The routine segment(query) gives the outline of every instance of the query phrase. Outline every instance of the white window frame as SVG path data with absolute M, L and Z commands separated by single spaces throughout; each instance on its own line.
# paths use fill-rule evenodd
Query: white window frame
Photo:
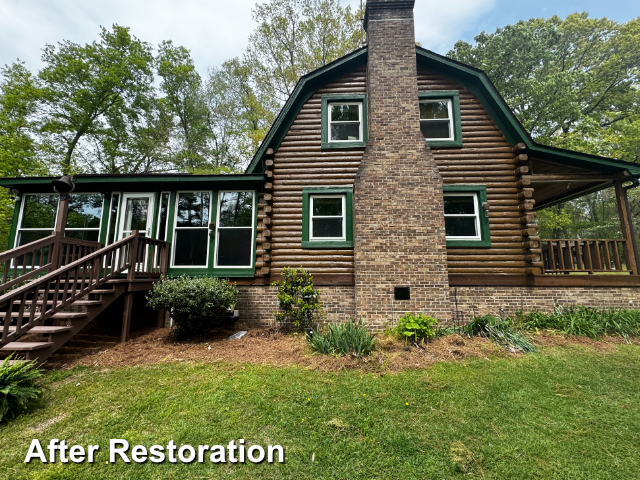
M 105 198 L 104 194 L 97 192 L 81 192 L 83 193 L 75 192 L 77 193 L 72 193 L 66 194 L 70 196 L 73 195 L 102 195 L 102 200 L 100 220 L 99 227 L 95 228 L 96 227 L 90 228 L 69 228 L 65 226 L 65 233 L 68 231 L 93 231 L 98 230 L 98 243 L 100 240 L 100 236 L 102 225 L 104 213 Z
M 44 231 L 49 229 L 43 228 L 22 228 L 21 225 L 23 217 L 24 209 L 26 205 L 26 196 L 56 196 L 57 194 L 47 193 L 29 193 L 22 195 L 20 210 L 18 221 L 16 228 L 16 232 L 14 240 L 14 248 L 17 248 L 20 236 L 21 231 Z M 51 227 L 50 232 L 50 236 L 55 230 L 60 208 L 60 199 L 58 194 L 58 206 L 56 210 L 56 214 L 53 227 Z
M 256 235 L 255 223 L 256 213 L 256 199 L 257 195 L 255 190 L 219 190 L 217 196 L 216 229 L 215 239 L 214 264 L 214 268 L 227 269 L 242 269 L 253 268 L 254 264 L 255 234 Z M 251 252 L 249 265 L 241 266 L 226 266 L 228 265 L 219 266 L 218 262 L 219 230 L 242 229 L 246 229 L 251 228 Z M 252 205 L 251 226 L 239 227 L 220 227 L 220 217 L 221 199 L 223 193 L 233 193 L 235 192 L 250 192 L 253 194 L 252 199 Z
M 446 236 L 446 240 L 464 240 L 477 241 L 482 240 L 482 235 L 480 221 L 480 214 L 478 194 L 477 192 L 444 192 L 444 197 L 450 196 L 453 197 L 457 197 L 464 196 L 473 197 L 474 210 L 474 214 L 444 214 L 444 218 L 451 217 L 473 217 L 475 220 L 476 236 Z
M 159 195 L 158 202 L 158 213 L 157 211 L 158 219 L 156 232 L 156 236 L 155 238 L 159 240 L 166 241 L 166 237 L 169 232 L 169 225 L 168 220 L 169 222 L 170 201 L 171 191 L 161 191 Z M 167 216 L 165 222 L 165 239 L 159 239 L 160 229 L 161 225 L 160 218 L 162 207 L 162 197 L 164 194 L 168 194 L 167 207 Z
M 339 101 L 331 101 L 327 103 L 327 143 L 338 143 L 363 142 L 363 107 L 361 101 L 347 101 L 343 102 Z M 359 123 L 359 134 L 358 139 L 336 140 L 331 140 L 331 127 L 333 123 L 338 125 L 345 124 L 354 124 Z M 358 105 L 359 119 L 358 121 L 332 121 L 331 116 L 332 106 L 348 106 L 350 105 Z
M 309 194 L 309 241 L 346 241 L 346 194 Z M 322 219 L 325 218 L 342 218 L 342 237 L 313 237 L 313 222 L 314 218 Z M 340 198 L 342 201 L 342 214 L 340 217 L 336 216 L 313 216 L 313 206 L 315 198 Z
M 105 238 L 105 245 L 109 245 L 109 233 L 111 229 L 112 224 L 111 219 L 111 210 L 113 207 L 113 200 L 115 195 L 118 195 L 118 203 L 115 221 L 115 226 L 113 244 L 118 240 L 118 233 L 119 219 L 121 211 L 122 192 L 111 192 L 110 203 L 107 222 L 107 226 Z
M 197 230 L 206 228 L 209 234 L 209 228 L 213 198 L 213 191 L 207 190 L 187 190 L 185 191 L 176 191 L 174 210 L 174 216 L 172 240 L 171 268 L 186 269 L 198 269 L 209 268 L 210 238 L 208 234 L 207 239 L 207 246 L 206 261 L 205 265 L 175 265 L 176 242 L 177 232 L 179 230 Z M 210 195 L 209 212 L 209 217 L 207 221 L 206 227 L 177 227 L 178 207 L 179 198 L 181 193 L 200 193 L 198 192 L 207 193 L 207 191 Z
M 434 103 L 438 103 L 447 102 L 448 117 L 449 131 L 449 136 L 444 138 L 425 138 L 426 141 L 451 141 L 455 140 L 453 121 L 453 117 L 452 98 L 430 98 L 428 99 L 420 100 L 420 104 Z M 434 122 L 438 121 L 441 122 L 445 119 L 424 119 L 420 118 L 420 123 L 425 122 Z

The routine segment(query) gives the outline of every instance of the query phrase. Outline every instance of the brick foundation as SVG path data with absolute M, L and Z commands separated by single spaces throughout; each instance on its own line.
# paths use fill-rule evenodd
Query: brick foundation
M 499 314 L 499 309 L 503 308 L 507 315 L 516 315 L 522 306 L 525 313 L 535 309 L 549 313 L 553 311 L 555 301 L 562 305 L 570 305 L 577 304 L 601 308 L 640 308 L 640 289 L 636 287 L 486 287 L 450 287 L 450 295 L 453 308 L 457 290 L 457 310 L 464 321 L 469 321 L 472 315 L 480 316 L 488 313 Z

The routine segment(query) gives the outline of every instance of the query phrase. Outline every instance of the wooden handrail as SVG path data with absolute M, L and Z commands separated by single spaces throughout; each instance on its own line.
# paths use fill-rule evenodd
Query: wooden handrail
M 633 267 L 630 262 L 628 241 L 621 239 L 547 239 L 541 240 L 543 267 L 543 273 L 552 274 L 566 274 L 580 272 L 585 272 L 591 274 L 605 272 L 619 272 L 633 275 Z
M 114 277 L 127 271 L 127 277 L 132 281 L 138 273 L 161 276 L 166 273 L 168 242 L 143 238 L 135 230 L 131 235 L 116 242 L 84 256 L 12 290 L 0 296 L 0 318 L 4 318 L 0 346 L 14 340 L 33 327 L 41 324 L 47 319 Z M 15 330 L 8 331 L 14 317 L 16 320 Z M 41 295 L 43 301 L 40 306 L 38 300 Z M 15 313 L 14 306 L 18 308 Z

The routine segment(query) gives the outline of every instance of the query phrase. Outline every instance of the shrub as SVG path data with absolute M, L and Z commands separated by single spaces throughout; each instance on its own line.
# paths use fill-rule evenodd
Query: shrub
M 275 312 L 276 320 L 280 325 L 292 325 L 296 328 L 302 331 L 312 327 L 317 316 L 321 310 L 320 294 L 318 290 L 314 289 L 312 276 L 303 268 L 287 268 L 281 272 L 282 280 L 271 284 L 277 286 L 278 290 L 279 312 Z
M 182 276 L 177 278 L 163 278 L 158 282 L 154 284 L 153 288 L 147 296 L 148 305 L 155 309 L 168 309 L 176 327 L 176 334 L 181 338 L 185 338 L 208 331 L 212 326 L 221 326 L 223 315 L 226 320 L 227 309 L 236 305 L 238 292 L 236 286 L 228 284 L 226 280 L 213 277 L 199 277 L 193 278 Z
M 407 312 L 403 317 L 400 318 L 398 324 L 394 330 L 398 335 L 407 339 L 413 338 L 415 342 L 435 337 L 435 332 L 434 327 L 438 324 L 437 320 L 429 316 L 420 313 L 416 315 Z
M 510 318 L 503 319 L 489 314 L 484 316 L 475 318 L 468 324 L 460 328 L 461 332 L 465 333 L 471 337 L 476 336 L 481 336 L 486 337 L 508 349 L 513 352 L 520 351 L 526 353 L 538 351 L 534 344 L 520 331 L 516 327 L 514 322 Z
M 38 368 L 35 362 L 19 362 L 12 364 L 9 363 L 13 357 L 13 353 L 0 364 L 0 422 L 14 418 L 17 414 L 26 409 L 33 403 L 41 397 L 42 391 L 36 384 L 37 380 L 42 376 L 42 370 Z
M 600 309 L 579 305 L 564 307 L 556 304 L 553 314 L 546 314 L 538 311 L 534 311 L 525 316 L 523 320 L 523 327 L 528 330 L 534 330 L 545 329 L 558 330 L 566 334 L 577 335 L 593 338 L 598 338 L 604 335 L 616 335 L 626 337 L 640 335 L 640 311 L 628 309 Z
M 316 353 L 329 354 L 334 354 L 338 356 L 343 356 L 352 353 L 358 357 L 370 355 L 375 345 L 375 335 L 368 332 L 361 322 L 357 323 L 351 321 L 341 324 L 333 324 L 329 325 L 328 330 L 325 334 L 317 333 L 307 333 L 306 338 L 311 347 Z

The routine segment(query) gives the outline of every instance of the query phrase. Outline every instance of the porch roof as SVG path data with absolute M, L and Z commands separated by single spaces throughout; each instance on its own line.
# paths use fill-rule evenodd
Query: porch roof
M 80 174 L 76 176 L 74 192 L 146 191 L 210 189 L 214 186 L 219 189 L 252 188 L 259 188 L 264 180 L 263 174 L 236 174 L 202 175 L 183 173 L 167 173 L 155 174 L 147 173 L 145 174 Z M 22 193 L 32 193 L 48 191 L 53 191 L 51 182 L 60 177 L 16 177 L 12 178 L 0 178 L 0 187 L 18 190 Z

